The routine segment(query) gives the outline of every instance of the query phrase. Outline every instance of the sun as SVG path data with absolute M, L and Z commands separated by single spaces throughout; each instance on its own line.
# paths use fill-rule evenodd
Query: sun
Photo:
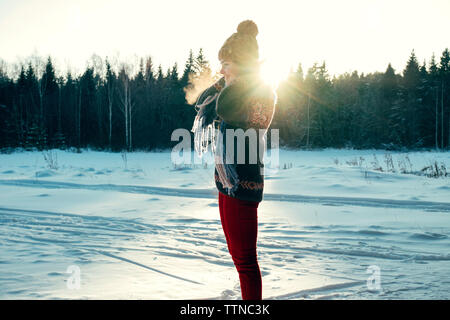
M 277 89 L 279 84 L 288 77 L 289 70 L 289 66 L 284 65 L 286 64 L 275 63 L 275 61 L 271 59 L 263 59 L 260 68 L 260 74 L 261 78 L 266 84 L 270 85 L 273 89 Z
M 290 70 L 292 69 L 292 65 L 282 59 L 272 59 L 264 58 L 260 60 L 260 70 L 259 74 L 262 81 L 273 88 L 275 90 L 278 88 L 279 84 L 288 78 Z M 220 70 L 221 66 L 218 62 L 214 67 L 216 71 L 215 75 L 221 79 Z

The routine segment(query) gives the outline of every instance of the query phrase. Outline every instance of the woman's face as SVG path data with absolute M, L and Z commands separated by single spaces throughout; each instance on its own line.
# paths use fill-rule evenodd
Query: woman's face
M 237 68 L 236 64 L 231 61 L 227 60 L 221 60 L 221 63 L 222 67 L 220 71 L 220 73 L 224 76 L 226 84 L 227 85 L 229 84 L 236 78 L 237 74 Z

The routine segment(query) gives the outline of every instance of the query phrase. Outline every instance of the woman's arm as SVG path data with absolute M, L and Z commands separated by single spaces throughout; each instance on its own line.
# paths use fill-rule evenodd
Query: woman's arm
M 220 93 L 217 98 L 216 105 L 216 112 L 218 116 L 228 123 L 235 126 L 241 126 L 247 121 L 247 117 L 244 111 L 245 105 L 245 99 L 247 94 L 244 87 L 238 82 L 233 82 L 224 88 Z
M 218 116 L 231 125 L 246 128 L 268 128 L 272 120 L 274 112 L 277 97 L 274 91 L 268 86 L 264 84 L 260 84 L 252 86 L 245 85 L 244 83 L 234 82 L 222 90 L 218 96 L 216 104 L 216 112 Z

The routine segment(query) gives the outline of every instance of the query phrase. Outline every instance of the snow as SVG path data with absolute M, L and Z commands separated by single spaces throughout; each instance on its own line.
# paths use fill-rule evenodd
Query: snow
M 52 150 L 57 156 L 57 167 L 49 168 L 42 152 L 19 152 L 0 155 L 0 299 L 240 299 L 239 279 L 228 251 L 221 226 L 211 163 L 173 166 L 170 151 L 128 153 L 126 163 L 121 154 L 86 150 L 81 153 Z M 398 173 L 405 156 L 410 159 L 414 172 L 436 161 L 450 169 L 450 152 L 395 152 L 380 150 L 346 150 L 296 151 L 281 149 L 278 164 L 267 162 L 264 199 L 259 208 L 258 256 L 263 278 L 263 299 L 450 299 L 450 279 L 448 275 L 450 264 L 450 177 L 431 178 L 419 175 Z M 395 172 L 387 172 L 386 155 L 392 156 Z M 384 172 L 374 170 L 375 155 Z

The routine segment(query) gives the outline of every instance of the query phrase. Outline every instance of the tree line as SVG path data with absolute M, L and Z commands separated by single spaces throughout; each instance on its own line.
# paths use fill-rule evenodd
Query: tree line
M 180 76 L 177 63 L 164 73 L 160 64 L 155 72 L 152 58 L 140 59 L 138 65 L 125 62 L 120 63 L 94 56 L 89 66 L 79 76 L 68 72 L 58 77 L 50 56 L 45 60 L 36 57 L 20 65 L 16 76 L 9 75 L 6 63 L 0 63 L 0 149 L 11 150 L 18 147 L 26 149 L 73 148 L 77 150 L 88 147 L 100 150 L 149 150 L 173 147 L 170 134 L 177 128 L 191 128 L 195 112 L 193 106 L 201 85 L 212 84 L 220 75 L 213 73 L 201 48 L 196 56 L 191 49 L 185 64 L 183 72 Z M 304 73 L 301 64 L 277 87 L 278 100 L 271 128 L 279 129 L 280 145 L 296 148 L 337 147 L 400 149 L 434 148 L 439 149 L 449 148 L 450 138 L 450 52 L 445 48 L 438 63 L 434 53 L 429 62 L 424 61 L 420 65 L 413 49 L 403 71 L 399 74 L 389 64 L 384 72 L 360 74 L 356 71 L 331 78 L 327 71 L 325 61 L 320 65 L 316 63 Z
M 434 53 L 428 64 L 425 60 L 420 65 L 413 49 L 402 73 L 397 73 L 389 63 L 384 72 L 360 74 L 356 71 L 331 78 L 327 73 L 325 61 L 322 65 L 315 64 L 304 74 L 301 64 L 278 89 L 279 98 L 278 107 L 272 126 L 280 128 L 280 144 L 294 147 L 337 147 L 396 149 L 421 149 L 425 148 L 448 149 L 450 141 L 450 54 L 448 48 L 443 51 L 438 64 Z
M 171 133 L 175 128 L 182 127 L 188 128 L 195 114 L 193 107 L 185 101 L 186 90 L 196 76 L 211 76 L 211 70 L 201 48 L 196 58 L 191 50 L 181 78 L 176 64 L 164 73 L 160 64 L 155 73 L 152 58 L 140 59 L 138 66 L 125 62 L 112 64 L 107 58 L 104 60 L 94 55 L 92 61 L 83 73 L 77 76 L 68 71 L 66 75 L 57 77 L 51 56 L 45 61 L 35 56 L 26 64 L 20 66 L 20 72 L 15 79 L 7 75 L 5 64 L 0 66 L 0 147 L 5 148 L 21 147 L 27 149 L 65 148 L 73 147 L 78 149 L 88 147 L 96 149 L 115 150 L 147 150 L 167 147 L 170 142 Z

